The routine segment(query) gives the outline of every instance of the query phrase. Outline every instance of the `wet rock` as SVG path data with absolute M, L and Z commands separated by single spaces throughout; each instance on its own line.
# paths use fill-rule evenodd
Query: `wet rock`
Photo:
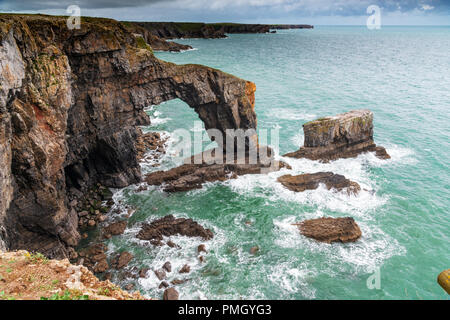
M 109 224 L 107 227 L 103 228 L 104 235 L 105 234 L 116 235 L 120 235 L 123 234 L 127 226 L 127 221 L 120 221 Z
M 155 270 L 154 272 L 156 276 L 159 280 L 162 280 L 166 278 L 166 272 L 163 270 Z
M 259 247 L 257 246 L 255 246 L 250 249 L 250 253 L 254 255 L 255 254 L 259 251 Z
M 190 271 L 190 266 L 186 264 L 179 270 L 179 273 L 189 273 Z
M 96 221 L 92 219 L 88 221 L 88 225 L 91 227 L 95 226 L 96 225 Z
M 304 135 L 304 145 L 298 151 L 286 154 L 283 156 L 298 158 L 307 158 L 313 160 L 329 161 L 341 158 L 346 158 L 355 157 L 359 154 L 365 152 L 375 152 L 377 156 L 383 159 L 389 159 L 389 156 L 384 148 L 375 144 L 373 140 L 373 113 L 369 110 L 354 110 L 349 112 L 319 119 L 309 122 L 303 125 Z
M 199 256 L 198 258 L 201 263 L 203 263 L 205 260 L 204 256 Z
M 186 283 L 186 282 L 190 280 L 188 279 L 182 279 L 184 280 L 179 279 L 175 279 L 171 281 L 171 284 L 174 285 L 178 285 Z
M 252 174 L 259 174 L 273 172 L 289 166 L 283 162 L 277 161 L 273 159 L 271 149 L 267 148 L 265 151 L 268 155 L 264 161 L 254 161 L 257 163 L 251 163 L 248 156 L 241 159 L 235 159 L 228 162 L 225 156 L 222 160 L 222 164 L 216 163 L 210 164 L 211 159 L 215 157 L 205 153 L 193 156 L 185 160 L 185 164 L 167 171 L 159 171 L 148 174 L 144 180 L 150 185 L 162 185 L 163 190 L 167 192 L 175 192 L 188 191 L 194 189 L 201 189 L 204 182 L 224 181 L 237 178 L 239 175 Z M 210 153 L 214 155 L 217 150 Z M 199 156 L 199 160 L 195 159 Z M 196 161 L 200 162 L 198 165 Z
M 93 272 L 100 273 L 106 271 L 109 267 L 107 260 L 106 252 L 107 248 L 104 244 L 98 243 L 90 246 L 84 249 L 79 252 L 79 256 L 83 258 L 79 262 Z
M 157 240 L 161 241 L 163 238 L 163 236 L 182 235 L 190 237 L 200 237 L 205 240 L 213 239 L 213 234 L 211 230 L 204 228 L 196 222 L 191 219 L 180 218 L 176 219 L 173 215 L 169 215 L 159 219 L 155 220 L 149 224 L 145 224 L 139 232 L 136 238 L 143 240 Z
M 163 300 L 178 300 L 179 298 L 179 293 L 173 288 L 169 288 L 165 290 L 163 296 Z
M 319 173 L 307 174 L 303 174 L 295 176 L 289 175 L 285 175 L 278 178 L 277 181 L 287 188 L 292 191 L 298 192 L 302 192 L 306 190 L 310 190 L 318 188 L 320 184 L 324 184 L 328 190 L 333 189 L 340 191 L 346 189 L 348 194 L 357 194 L 361 189 L 358 183 L 357 183 L 345 178 L 343 175 L 335 174 L 331 172 L 317 172 Z
M 198 254 L 199 253 L 204 252 L 206 253 L 207 252 L 206 247 L 204 244 L 200 244 L 197 249 Z
M 169 262 L 165 262 L 163 266 L 161 267 L 168 272 L 171 272 L 172 268 L 171 263 Z
M 108 270 L 109 268 L 109 266 L 107 262 L 106 258 L 97 262 L 94 267 L 93 271 L 96 273 L 102 273 Z
M 135 284 L 129 284 L 125 286 L 125 290 L 129 291 L 133 290 L 135 286 L 133 285 Z
M 179 248 L 179 246 L 172 241 L 170 240 L 166 243 L 169 247 L 174 248 Z
M 147 274 L 147 273 L 149 270 L 149 268 L 143 268 L 139 270 L 139 277 L 141 278 L 145 278 Z
M 150 132 L 148 133 L 141 133 L 138 138 L 136 144 L 137 151 L 137 155 L 138 159 L 154 160 L 158 160 L 165 152 L 165 148 L 164 146 L 167 140 L 168 139 L 162 139 L 160 133 L 156 132 Z M 149 150 L 158 151 L 157 153 L 146 154 Z
M 345 218 L 321 218 L 303 221 L 297 225 L 300 231 L 304 236 L 309 237 L 321 242 L 331 243 L 332 242 L 353 242 L 360 238 L 362 234 L 360 229 L 352 217 L 347 217 Z
M 158 288 L 160 289 L 169 287 L 169 283 L 165 282 L 167 281 L 162 281 L 159 286 Z
M 119 270 L 128 265 L 129 262 L 133 259 L 133 255 L 126 251 L 123 252 L 117 255 L 112 264 L 115 269 Z

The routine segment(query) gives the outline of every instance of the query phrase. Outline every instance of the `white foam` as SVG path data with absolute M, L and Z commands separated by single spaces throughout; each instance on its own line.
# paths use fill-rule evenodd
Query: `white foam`
M 292 108 L 273 108 L 268 111 L 268 116 L 272 118 L 275 118 L 285 120 L 303 120 L 308 121 L 313 120 L 317 118 L 318 117 L 314 114 L 305 113 L 298 109 Z

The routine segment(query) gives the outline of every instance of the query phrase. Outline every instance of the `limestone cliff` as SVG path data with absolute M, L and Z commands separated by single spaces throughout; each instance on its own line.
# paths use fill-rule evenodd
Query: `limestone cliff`
M 82 18 L 81 29 L 68 30 L 65 18 L 39 15 L 0 15 L 0 248 L 38 250 L 50 257 L 62 257 L 68 255 L 79 239 L 77 214 L 73 208 L 73 201 L 96 182 L 111 187 L 121 187 L 140 181 L 141 175 L 137 159 L 135 142 L 139 134 L 138 125 L 148 124 L 150 120 L 142 109 L 146 106 L 177 98 L 182 99 L 197 112 L 207 128 L 217 128 L 223 131 L 230 128 L 256 128 L 256 116 L 254 110 L 254 84 L 214 69 L 197 65 L 177 65 L 158 60 L 148 45 L 129 31 L 119 22 L 107 19 Z

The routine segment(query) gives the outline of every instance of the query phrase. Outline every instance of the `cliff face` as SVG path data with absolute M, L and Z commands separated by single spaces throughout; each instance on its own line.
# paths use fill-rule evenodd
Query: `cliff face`
M 150 47 L 132 34 L 120 23 L 113 20 L 82 18 L 81 30 L 68 30 L 64 17 L 3 15 L 0 18 L 0 237 L 0 248 L 38 250 L 51 257 L 67 256 L 79 240 L 78 219 L 73 201 L 92 185 L 98 183 L 111 187 L 122 187 L 140 181 L 141 175 L 137 159 L 135 142 L 140 132 L 135 126 L 150 123 L 143 107 L 179 97 L 195 109 L 207 129 L 256 128 L 256 116 L 254 110 L 254 84 L 214 69 L 196 65 L 179 66 L 161 61 L 154 57 Z
M 297 25 L 281 25 L 259 24 L 218 23 L 211 23 L 209 24 L 203 23 L 169 22 L 124 22 L 125 25 L 142 27 L 155 36 L 164 39 L 189 38 L 225 38 L 227 33 L 267 33 L 272 29 L 310 29 L 314 26 L 301 24 Z

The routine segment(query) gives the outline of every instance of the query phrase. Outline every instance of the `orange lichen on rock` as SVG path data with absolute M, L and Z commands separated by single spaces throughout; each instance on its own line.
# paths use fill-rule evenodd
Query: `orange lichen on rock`
M 255 104 L 255 96 L 256 86 L 253 82 L 247 81 L 246 84 L 245 92 L 252 107 L 254 110 Z

